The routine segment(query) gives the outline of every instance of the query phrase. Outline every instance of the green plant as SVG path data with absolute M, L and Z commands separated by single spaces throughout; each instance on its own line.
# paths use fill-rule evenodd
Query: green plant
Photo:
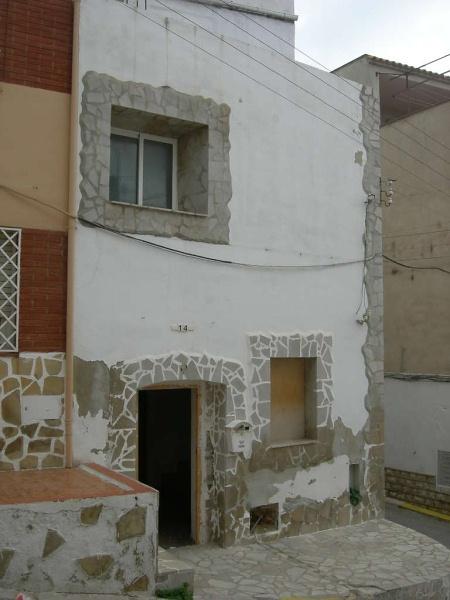
M 173 589 L 163 590 L 157 590 L 155 595 L 159 598 L 164 598 L 174 600 L 193 600 L 193 592 L 190 591 L 186 582 L 181 587 Z
M 357 506 L 361 501 L 362 497 L 360 491 L 355 488 L 350 488 L 350 502 L 352 506 Z

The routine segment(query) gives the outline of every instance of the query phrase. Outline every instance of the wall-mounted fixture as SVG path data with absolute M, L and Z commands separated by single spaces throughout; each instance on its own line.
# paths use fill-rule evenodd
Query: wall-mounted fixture
M 386 179 L 380 178 L 380 204 L 384 204 L 386 207 L 390 207 L 392 205 L 394 193 L 393 184 L 397 180 L 389 178 Z
M 361 318 L 356 320 L 358 324 L 363 325 L 368 324 L 369 319 L 369 315 L 367 310 L 362 316 Z

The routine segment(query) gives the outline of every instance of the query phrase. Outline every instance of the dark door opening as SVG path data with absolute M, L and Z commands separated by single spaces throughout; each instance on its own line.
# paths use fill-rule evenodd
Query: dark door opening
M 192 446 L 191 389 L 159 389 L 157 390 L 142 390 L 139 394 L 139 422 L 138 426 L 139 442 L 139 480 L 159 490 L 159 542 L 162 547 L 177 546 L 193 543 L 192 536 L 191 509 L 191 450 Z

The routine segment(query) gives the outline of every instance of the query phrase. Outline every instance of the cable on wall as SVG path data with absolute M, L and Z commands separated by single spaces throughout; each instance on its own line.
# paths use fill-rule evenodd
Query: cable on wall
M 360 103 L 353 98 L 337 88 L 330 83 L 295 60 L 287 56 L 260 38 L 256 36 L 230 19 L 227 18 L 219 12 L 213 9 L 209 6 L 205 5 L 206 8 L 259 42 L 267 47 L 272 51 L 280 55 L 286 60 L 293 63 L 297 68 L 301 69 L 336 91 L 355 104 L 360 105 Z M 327 71 L 336 76 L 353 89 L 360 92 L 360 88 L 349 80 L 337 73 L 332 71 L 321 63 L 302 51 L 294 44 L 285 40 L 280 36 L 261 23 L 252 18 L 248 14 L 244 14 L 245 18 L 255 24 L 298 52 L 304 55 Z M 399 128 L 391 125 L 396 131 L 443 161 L 450 164 L 450 162 L 420 142 L 420 141 L 404 132 Z M 450 150 L 447 146 L 434 138 L 418 127 L 408 123 L 436 143 L 444 147 L 445 149 Z M 233 5 L 225 0 L 219 0 L 225 8 L 233 10 Z M 378 118 L 378 113 L 368 110 L 369 114 Z
M 17 197 L 21 197 L 27 200 L 35 202 L 40 205 L 58 212 L 87 226 L 103 230 L 109 233 L 120 236 L 129 240 L 147 245 L 158 249 L 196 259 L 229 265 L 262 269 L 315 269 L 335 267 L 363 263 L 365 259 L 353 259 L 345 261 L 339 261 L 327 263 L 320 263 L 304 265 L 271 265 L 251 263 L 221 259 L 200 254 L 193 253 L 148 240 L 142 239 L 96 222 L 69 214 L 68 212 L 61 209 L 8 186 L 0 184 L 0 188 Z M 367 260 L 371 260 L 376 257 L 374 255 Z
M 190 23 L 195 27 L 197 27 L 212 36 L 216 38 L 223 43 L 229 46 L 246 57 L 267 69 L 281 78 L 287 81 L 302 91 L 310 95 L 334 111 L 348 119 L 359 127 L 360 123 L 349 115 L 327 102 L 323 99 L 280 73 L 275 69 L 273 69 L 263 62 L 257 59 L 223 38 L 223 37 L 209 30 L 196 21 L 190 18 L 174 8 L 167 5 L 161 0 L 154 0 L 160 5 L 176 14 Z M 385 143 L 397 149 L 397 150 L 436 174 L 446 179 L 450 182 L 450 177 L 442 173 L 424 161 L 423 161 L 393 142 L 384 137 L 380 133 L 379 136 Z M 339 128 L 338 129 L 345 135 L 352 138 L 360 144 L 362 145 L 361 141 L 354 138 Z M 221 14 L 208 6 L 205 7 L 223 18 L 224 18 Z M 248 32 L 245 32 L 262 43 L 264 42 Z M 439 155 L 439 158 L 444 162 L 448 162 L 445 158 Z M 411 137 L 400 130 L 398 131 L 407 137 Z M 142 17 L 147 18 L 145 14 L 139 13 Z M 198 48 L 205 51 L 204 49 L 197 45 L 195 46 Z M 273 51 L 277 52 L 273 47 L 269 46 Z M 230 21 L 234 25 L 239 28 L 239 26 Z M 315 118 L 321 118 L 316 115 L 314 113 Z M 320 78 L 319 78 L 322 82 L 327 83 Z M 340 93 L 347 97 L 346 95 L 336 90 Z M 415 138 L 410 138 L 415 142 Z M 212 55 L 216 58 L 219 58 L 215 55 Z M 416 142 L 420 145 L 423 145 L 419 142 Z M 334 86 L 330 86 L 335 90 Z M 173 33 L 173 30 L 168 30 Z M 360 106 L 359 102 L 356 103 Z M 247 31 L 244 28 L 243 31 Z M 283 55 L 286 59 L 288 58 Z
M 450 270 L 445 269 L 441 267 L 428 267 L 408 265 L 402 262 L 396 260 L 384 254 L 383 253 L 383 258 L 392 263 L 397 265 L 408 269 L 419 270 L 433 270 L 440 271 L 447 274 L 450 274 Z
M 126 4 L 120 3 L 122 7 L 140 15 L 143 18 L 151 22 L 165 31 L 181 39 L 190 45 L 211 57 L 215 60 L 226 66 L 234 71 L 286 101 L 302 111 L 306 113 L 337 131 L 352 141 L 357 143 L 358 145 L 363 146 L 362 141 L 346 132 L 327 120 L 311 111 L 288 97 L 269 86 L 218 56 L 178 33 L 148 16 L 141 13 L 132 7 Z M 220 41 L 224 40 L 219 36 Z M 175 10 L 170 8 L 168 10 Z

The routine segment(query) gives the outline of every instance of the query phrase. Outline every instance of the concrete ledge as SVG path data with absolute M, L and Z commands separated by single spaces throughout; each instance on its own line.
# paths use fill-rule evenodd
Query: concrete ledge
M 126 598 L 142 592 L 148 597 L 154 592 L 156 569 L 156 549 L 158 494 L 154 489 L 98 465 L 91 464 L 87 467 L 38 471 L 23 471 L 0 473 L 0 588 L 36 593 L 47 600 L 51 594 L 71 595 L 74 600 L 76 595 L 100 594 Z M 7 600 L 15 600 L 15 595 L 10 595 Z
M 192 565 L 181 560 L 166 550 L 160 547 L 158 550 L 158 560 L 156 584 L 156 590 L 172 589 L 180 587 L 185 583 L 187 583 L 190 590 L 194 590 L 194 570 Z

